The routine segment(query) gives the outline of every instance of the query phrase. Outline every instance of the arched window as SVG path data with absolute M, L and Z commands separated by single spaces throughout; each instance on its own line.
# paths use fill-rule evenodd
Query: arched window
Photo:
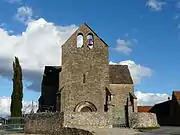
M 94 38 L 92 34 L 88 34 L 87 38 L 88 42 L 88 46 L 91 50 L 93 48 L 94 44 Z
M 81 102 L 75 106 L 74 112 L 96 112 L 97 110 L 97 109 L 94 104 L 90 103 L 92 102 L 83 101 Z
M 77 48 L 81 48 L 83 45 L 83 34 L 78 34 L 77 39 Z
M 80 111 L 81 112 L 93 112 L 93 110 L 88 106 L 83 107 Z

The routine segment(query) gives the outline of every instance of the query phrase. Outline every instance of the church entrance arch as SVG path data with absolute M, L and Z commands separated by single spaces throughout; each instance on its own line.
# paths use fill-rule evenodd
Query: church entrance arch
M 97 109 L 93 103 L 92 105 L 92 103 L 87 101 L 83 101 L 83 102 L 78 103 L 75 108 L 74 111 L 77 112 L 96 112 L 97 110 Z

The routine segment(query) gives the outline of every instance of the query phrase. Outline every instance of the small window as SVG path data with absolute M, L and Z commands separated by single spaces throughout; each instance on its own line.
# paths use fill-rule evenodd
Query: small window
M 88 46 L 91 50 L 93 47 L 94 43 L 94 39 L 92 34 L 88 34 L 87 38 L 88 42 Z
M 83 45 L 83 35 L 81 34 L 80 33 L 77 37 L 77 48 L 81 48 Z
M 85 83 L 85 74 L 83 74 L 83 83 Z

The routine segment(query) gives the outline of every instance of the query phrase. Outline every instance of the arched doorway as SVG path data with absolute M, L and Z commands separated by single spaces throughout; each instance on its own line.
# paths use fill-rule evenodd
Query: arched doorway
M 78 103 L 75 108 L 74 111 L 77 112 L 96 112 L 97 110 L 97 109 L 94 104 L 90 103 L 92 102 L 83 101 L 83 102 Z

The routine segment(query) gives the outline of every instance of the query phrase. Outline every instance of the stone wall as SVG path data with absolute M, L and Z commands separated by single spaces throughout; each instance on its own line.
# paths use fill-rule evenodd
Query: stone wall
M 64 126 L 66 127 L 77 128 L 81 128 L 86 129 L 87 127 L 94 128 L 109 128 L 113 127 L 111 125 L 111 118 L 107 115 L 109 114 L 104 113 L 100 114 L 95 112 L 91 112 L 91 113 L 86 112 L 84 113 L 73 113 L 65 114 L 64 117 Z
M 112 109 L 113 116 L 114 116 L 113 120 L 113 124 L 115 125 L 120 124 L 124 124 L 125 122 L 125 106 L 127 102 L 127 98 L 129 97 L 129 92 L 134 93 L 134 85 L 132 84 L 110 84 L 110 89 L 112 90 L 111 92 L 113 95 L 111 103 L 114 105 Z
M 159 125 L 157 121 L 156 114 L 152 113 L 140 112 L 133 112 L 130 116 L 130 123 L 129 123 L 131 128 L 137 128 L 135 129 L 140 128 L 155 128 L 159 127 Z
M 25 118 L 25 122 L 24 129 L 25 133 L 38 134 L 38 133 L 41 134 L 57 131 L 58 131 L 58 130 L 63 128 L 63 121 L 64 123 L 63 113 L 35 113 L 37 114 L 26 115 Z
M 71 113 L 67 114 L 61 113 L 41 113 L 33 114 L 25 116 L 25 125 L 24 129 L 25 133 L 34 134 L 43 134 L 47 133 L 53 135 L 51 134 L 60 133 L 69 133 L 70 131 L 75 132 L 86 132 L 78 129 L 98 128 L 106 128 L 111 127 L 111 120 L 109 116 L 108 118 L 108 114 L 91 113 L 87 113 L 89 112 L 85 113 Z
M 97 108 L 97 112 L 104 112 L 105 96 L 105 87 L 108 87 L 109 83 L 109 69 L 108 50 L 108 46 L 91 30 L 88 26 L 84 24 L 68 39 L 62 47 L 62 71 L 60 75 L 60 86 L 59 84 L 61 91 L 61 111 L 64 112 L 73 112 L 77 105 L 82 102 L 87 101 L 91 103 Z M 87 48 L 88 42 L 88 41 L 87 37 L 90 33 L 94 38 L 94 44 L 92 49 Z M 83 35 L 83 47 L 79 48 L 77 48 L 77 37 L 79 34 Z

